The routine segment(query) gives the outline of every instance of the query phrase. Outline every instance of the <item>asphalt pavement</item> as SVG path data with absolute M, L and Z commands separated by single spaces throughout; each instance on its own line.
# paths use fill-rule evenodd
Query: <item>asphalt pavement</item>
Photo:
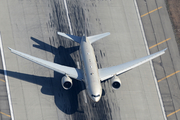
M 142 17 L 142 21 L 147 41 L 149 47 L 153 47 L 150 50 L 151 53 L 158 51 L 165 48 L 168 48 L 166 54 L 161 57 L 157 59 L 153 60 L 153 64 L 157 80 L 159 80 L 158 84 L 163 102 L 164 107 L 166 114 L 168 120 L 174 120 L 174 119 L 178 120 L 180 119 L 180 115 L 178 112 L 174 114 L 170 114 L 178 110 L 179 110 L 180 106 L 180 98 L 179 100 L 180 92 L 180 86 L 179 82 L 180 78 L 180 74 L 178 72 L 180 69 L 180 58 L 179 53 L 172 26 L 171 22 L 169 18 L 167 10 L 165 1 L 163 0 L 137 0 L 138 6 L 139 6 L 140 14 L 143 15 L 149 12 L 151 13 L 146 15 Z M 155 9 L 160 8 L 157 10 Z M 156 46 L 153 45 L 158 45 Z

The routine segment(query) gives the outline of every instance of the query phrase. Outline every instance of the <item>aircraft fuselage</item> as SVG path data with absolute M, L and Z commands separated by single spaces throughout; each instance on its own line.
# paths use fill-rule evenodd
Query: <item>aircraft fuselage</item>
M 94 102 L 98 102 L 100 100 L 102 93 L 101 81 L 100 80 L 98 71 L 97 64 L 95 57 L 94 51 L 92 46 L 88 39 L 86 38 L 88 37 L 83 36 L 80 44 L 80 52 L 82 64 L 82 68 L 84 72 L 83 71 L 84 75 L 84 80 L 86 87 L 87 92 L 89 96 Z

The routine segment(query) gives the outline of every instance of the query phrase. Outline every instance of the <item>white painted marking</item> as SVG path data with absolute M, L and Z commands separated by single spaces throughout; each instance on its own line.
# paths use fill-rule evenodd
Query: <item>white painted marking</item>
M 1 32 L 0 34 L 0 49 L 1 53 L 2 61 L 4 72 L 4 73 L 6 84 L 7 91 L 9 104 L 11 116 L 11 119 L 14 120 L 14 118 L 12 106 L 11 98 L 9 86 L 9 82 L 8 81 L 6 68 L 4 56 L 3 48 L 2 45 L 3 47 L 1 37 Z
M 66 15 L 67 17 L 70 30 L 70 34 L 73 35 L 72 29 L 69 17 L 68 13 L 69 15 L 68 10 L 66 0 L 64 0 L 64 3 L 66 11 Z
M 158 85 L 157 80 L 155 76 L 155 73 L 154 68 L 152 64 L 152 61 L 150 61 L 150 65 L 151 65 L 152 72 L 156 86 L 157 91 L 160 103 L 164 118 L 164 120 L 167 120 L 165 112 L 163 105 L 162 99 L 160 93 L 160 91 Z M 137 4 L 137 1 L 135 0 L 134 1 L 135 6 L 139 21 L 140 27 L 141 29 L 144 42 L 145 42 L 146 48 L 148 55 L 150 55 L 149 48 L 147 44 L 147 42 L 144 31 L 141 19 L 139 11 Z

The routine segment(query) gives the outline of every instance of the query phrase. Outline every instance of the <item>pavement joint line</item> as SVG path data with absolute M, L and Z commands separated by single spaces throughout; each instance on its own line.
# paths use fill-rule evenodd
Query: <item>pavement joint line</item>
M 1 79 L 0 80 L 0 81 L 5 82 L 5 80 Z
M 177 71 L 163 78 L 157 81 L 160 82 L 165 79 L 170 77 L 175 74 L 180 72 L 180 70 L 178 71 Z
M 11 116 L 5 113 L 1 112 L 0 113 L 8 117 L 12 117 Z
M 180 111 L 180 109 L 177 110 L 167 115 L 167 117 L 168 117 Z
M 159 100 L 162 112 L 164 119 L 165 120 L 167 120 L 166 113 L 165 115 L 165 110 L 163 104 L 162 99 L 158 85 L 157 78 L 155 77 L 155 73 L 154 68 L 152 64 L 152 61 L 150 61 L 150 64 L 153 76 L 156 88 Z M 137 16 L 139 20 L 139 24 L 142 32 L 143 41 L 144 40 L 147 52 L 148 55 L 150 55 L 150 52 L 148 48 L 147 39 L 146 39 L 144 30 L 141 18 L 138 7 L 137 2 L 137 0 L 134 0 L 135 8 L 136 8 Z
M 143 17 L 153 12 L 158 11 L 156 10 L 163 8 L 161 7 L 163 6 L 159 7 L 149 12 L 142 15 L 140 16 Z
M 2 60 L 3 67 L 5 80 L 6 82 L 6 86 L 8 97 L 9 107 L 10 109 L 11 119 L 14 120 L 14 117 L 12 105 L 10 91 L 9 84 L 7 74 L 7 73 L 6 69 L 7 71 L 6 67 L 4 55 L 2 42 L 1 35 L 1 31 L 0 34 L 0 48 Z
M 167 38 L 169 39 L 166 39 L 148 48 L 151 49 L 167 41 L 171 39 L 172 38 Z

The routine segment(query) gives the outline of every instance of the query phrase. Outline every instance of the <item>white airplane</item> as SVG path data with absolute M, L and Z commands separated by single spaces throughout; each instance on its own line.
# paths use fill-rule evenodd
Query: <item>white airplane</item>
M 165 51 L 167 48 L 165 49 L 150 55 L 131 61 L 126 63 L 111 67 L 98 69 L 97 65 L 93 48 L 91 44 L 100 39 L 109 35 L 111 34 L 109 32 L 93 36 L 89 36 L 89 37 L 84 36 L 80 37 L 67 34 L 61 32 L 57 32 L 59 36 L 60 35 L 67 38 L 80 44 L 80 53 L 81 57 L 82 67 L 81 69 L 70 67 L 65 66 L 61 65 L 51 62 L 35 57 L 29 55 L 12 49 L 10 47 L 11 52 L 31 61 L 48 68 L 53 70 L 62 74 L 64 74 L 64 77 L 62 77 L 61 81 L 63 88 L 67 90 L 71 88 L 73 84 L 71 78 L 73 78 L 77 80 L 82 81 L 85 83 L 87 92 L 89 96 L 94 102 L 98 102 L 101 98 L 102 92 L 101 82 L 107 80 L 105 79 L 111 78 L 111 84 L 114 89 L 116 89 L 120 88 L 121 84 L 120 80 L 117 76 L 129 70 L 138 66 L 155 58 L 165 53 Z

